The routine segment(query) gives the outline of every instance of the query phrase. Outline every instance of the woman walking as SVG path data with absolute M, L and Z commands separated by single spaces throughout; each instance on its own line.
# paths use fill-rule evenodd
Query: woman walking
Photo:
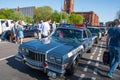
M 24 34 L 23 33 L 23 25 L 22 21 L 19 21 L 18 24 L 18 29 L 17 27 L 18 35 L 18 43 L 21 44 L 23 43 Z

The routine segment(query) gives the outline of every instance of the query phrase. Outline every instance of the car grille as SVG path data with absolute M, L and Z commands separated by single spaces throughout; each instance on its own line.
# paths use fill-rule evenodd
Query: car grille
M 33 60 L 43 62 L 45 61 L 45 54 L 36 53 L 32 51 L 29 51 L 29 53 L 26 57 Z

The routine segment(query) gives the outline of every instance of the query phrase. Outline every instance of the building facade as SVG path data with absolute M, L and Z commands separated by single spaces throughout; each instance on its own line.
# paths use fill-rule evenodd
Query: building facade
M 68 13 L 69 14 L 73 12 L 74 12 L 74 0 L 64 0 L 64 7 L 63 11 Z
M 33 17 L 34 15 L 34 9 L 37 7 L 34 6 L 30 6 L 32 7 L 24 7 L 20 8 L 20 7 L 14 9 L 15 11 L 19 11 L 25 16 L 29 16 Z
M 95 26 L 97 26 L 99 25 L 99 18 L 97 14 L 92 11 L 88 12 L 74 12 L 74 0 L 64 0 L 64 7 L 63 11 L 69 14 L 73 13 L 71 14 L 75 13 L 73 14 L 79 14 L 83 16 L 84 17 L 84 21 L 83 19 L 84 23 Z
M 83 22 L 89 25 L 96 26 L 100 25 L 99 24 L 99 17 L 96 15 L 98 14 L 96 14 L 92 11 L 88 12 L 72 12 L 75 14 L 79 14 L 83 16 L 84 18 Z

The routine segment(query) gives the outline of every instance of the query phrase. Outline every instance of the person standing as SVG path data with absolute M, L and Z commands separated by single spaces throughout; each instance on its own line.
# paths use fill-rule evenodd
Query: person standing
M 7 40 L 6 39 L 6 37 L 5 37 L 7 30 L 7 24 L 6 26 L 7 20 L 5 20 L 2 24 L 2 32 L 1 39 Z
M 110 62 L 109 66 L 110 68 L 108 72 L 108 77 L 112 78 L 113 76 L 113 74 L 115 71 L 120 62 L 120 20 L 116 20 L 115 23 L 116 25 L 108 30 L 107 38 L 106 45 L 108 50 L 109 48 L 110 56 Z
M 56 22 L 54 21 L 52 25 L 52 31 L 53 33 L 56 29 Z
M 43 23 L 42 32 L 41 31 L 42 35 L 42 38 L 45 38 L 49 36 L 50 34 L 50 29 L 51 31 L 50 26 L 51 19 L 48 19 L 47 21 Z
M 21 44 L 23 43 L 24 34 L 23 33 L 23 22 L 20 20 L 18 23 L 17 33 L 18 37 L 18 43 Z
M 15 21 L 11 21 L 10 30 L 10 42 L 13 42 L 14 36 L 14 31 Z
M 42 19 L 38 25 L 38 39 L 41 39 L 41 36 L 42 32 L 41 34 L 43 26 L 43 21 Z

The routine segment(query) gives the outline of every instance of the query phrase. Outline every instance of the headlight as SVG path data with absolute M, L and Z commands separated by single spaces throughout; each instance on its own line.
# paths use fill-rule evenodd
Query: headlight
M 56 63 L 60 63 L 58 64 L 62 63 L 62 59 L 60 58 L 56 58 Z
M 51 60 L 55 60 L 55 57 L 51 56 L 48 58 Z

